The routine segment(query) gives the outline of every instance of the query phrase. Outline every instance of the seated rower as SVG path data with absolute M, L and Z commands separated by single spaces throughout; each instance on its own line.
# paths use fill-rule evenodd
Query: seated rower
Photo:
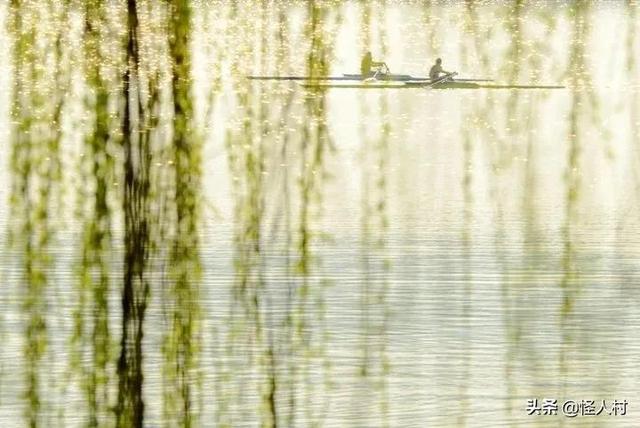
M 369 51 L 363 56 L 361 63 L 361 77 L 364 79 L 377 75 L 380 72 L 385 73 L 389 72 L 388 66 L 383 62 L 379 62 L 373 61 L 371 52 Z M 371 74 L 374 68 L 376 69 L 375 74 Z
M 442 62 L 441 58 L 437 58 L 435 63 L 431 68 L 429 73 L 429 77 L 432 82 L 437 79 L 441 77 L 440 74 L 450 74 L 452 73 L 444 70 L 443 70 L 442 66 Z

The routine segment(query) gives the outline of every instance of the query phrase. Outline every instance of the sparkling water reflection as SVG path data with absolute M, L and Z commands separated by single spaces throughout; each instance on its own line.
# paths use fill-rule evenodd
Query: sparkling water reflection
M 5 426 L 479 426 L 523 425 L 632 426 L 640 425 L 638 361 L 640 223 L 638 217 L 639 89 L 636 76 L 640 45 L 638 5 L 634 2 L 272 2 L 172 1 L 160 6 L 148 0 L 98 2 L 23 0 L 1 5 L 0 132 L 7 137 L 0 174 L 1 277 L 0 425 Z M 247 74 L 325 76 L 358 71 L 360 55 L 369 49 L 397 72 L 424 75 L 436 56 L 465 76 L 494 78 L 501 83 L 565 84 L 566 91 L 304 89 L 295 82 L 248 82 Z M 528 399 L 630 401 L 626 416 L 527 416 Z

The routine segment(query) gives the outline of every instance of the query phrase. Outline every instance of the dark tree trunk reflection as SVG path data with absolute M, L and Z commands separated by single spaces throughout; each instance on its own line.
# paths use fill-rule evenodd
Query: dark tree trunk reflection
M 149 247 L 148 199 L 149 183 L 149 152 L 148 141 L 139 133 L 144 112 L 138 110 L 140 100 L 138 67 L 140 62 L 139 51 L 139 25 L 137 4 L 136 0 L 127 0 L 127 39 L 125 72 L 123 78 L 123 92 L 124 106 L 122 126 L 123 146 L 125 155 L 124 174 L 124 192 L 123 207 L 125 222 L 125 244 L 124 277 L 122 297 L 122 332 L 120 356 L 118 362 L 118 376 L 119 380 L 118 399 L 116 410 L 118 427 L 142 427 L 144 419 L 143 380 L 143 355 L 142 344 L 144 333 L 143 327 L 149 289 L 149 284 L 146 275 Z

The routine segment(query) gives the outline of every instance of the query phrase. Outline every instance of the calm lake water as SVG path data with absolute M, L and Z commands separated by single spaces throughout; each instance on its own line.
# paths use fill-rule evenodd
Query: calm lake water
M 0 246 L 0 426 L 198 426 L 463 427 L 531 426 L 640 427 L 640 73 L 640 6 L 636 1 L 483 2 L 391 1 L 384 2 L 172 1 L 170 9 L 151 0 L 66 2 L 54 0 L 0 2 L 0 134 Z M 246 75 L 308 75 L 322 77 L 358 72 L 361 55 L 369 49 L 395 72 L 424 77 L 437 56 L 463 77 L 493 78 L 496 83 L 566 85 L 556 90 L 303 89 L 297 82 L 248 81 Z M 542 409 L 544 399 L 557 399 L 557 415 L 545 415 L 553 406 Z M 581 405 L 574 418 L 562 405 L 569 399 Z M 539 414 L 532 414 L 530 400 L 538 400 Z

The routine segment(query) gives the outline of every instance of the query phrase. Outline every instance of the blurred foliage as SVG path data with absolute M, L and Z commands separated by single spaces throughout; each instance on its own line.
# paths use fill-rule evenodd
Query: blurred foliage
M 463 35 L 459 47 L 461 66 L 482 76 L 498 76 L 507 83 L 538 82 L 565 78 L 569 84 L 562 198 L 564 217 L 560 252 L 546 253 L 538 235 L 546 220 L 535 201 L 542 195 L 540 145 L 545 93 L 512 92 L 463 97 L 456 118 L 462 125 L 444 137 L 460 143 L 459 176 L 447 189 L 460 189 L 461 293 L 465 300 L 458 313 L 464 338 L 457 343 L 457 395 L 467 397 L 472 386 L 471 329 L 475 288 L 474 233 L 483 196 L 477 190 L 486 180 L 492 210 L 494 251 L 500 274 L 500 295 L 507 347 L 504 367 L 508 396 L 520 398 L 517 370 L 538 374 L 545 368 L 533 360 L 540 350 L 524 339 L 530 320 L 522 312 L 528 297 L 522 283 L 544 282 L 533 273 L 541 257 L 556 260 L 561 273 L 556 279 L 562 302 L 558 312 L 562 338 L 558 371 L 569 380 L 572 347 L 578 343 L 570 330 L 582 287 L 577 233 L 586 186 L 584 164 L 592 133 L 604 136 L 601 100 L 594 86 L 594 63 L 588 52 L 595 5 L 581 1 L 566 2 L 558 9 L 534 2 L 393 2 L 168 0 L 12 0 L 7 4 L 11 50 L 10 230 L 12 249 L 18 256 L 25 424 L 31 426 L 80 425 L 133 427 L 152 426 L 320 426 L 331 422 L 337 383 L 354 381 L 336 378 L 332 360 L 329 287 L 338 281 L 326 265 L 337 262 L 326 251 L 348 242 L 337 230 L 327 234 L 322 222 L 333 202 L 325 194 L 338 170 L 331 123 L 353 119 L 331 116 L 337 100 L 321 86 L 305 90 L 293 83 L 247 82 L 248 74 L 303 74 L 319 80 L 337 72 L 334 66 L 355 13 L 358 17 L 354 53 L 372 49 L 384 59 L 394 56 L 396 31 L 389 28 L 396 10 L 415 11 L 427 55 L 440 55 L 447 46 L 450 29 Z M 392 253 L 396 169 L 405 168 L 410 147 L 396 148 L 394 133 L 402 128 L 393 93 L 358 93 L 359 178 L 357 319 L 356 362 L 347 368 L 357 381 L 363 402 L 348 411 L 386 427 L 392 424 L 391 297 L 394 293 Z M 222 255 L 204 253 L 227 238 L 203 235 L 204 224 L 219 221 L 206 210 L 205 175 L 229 177 L 233 224 L 230 251 L 232 278 L 223 278 Z M 513 276 L 507 246 L 509 202 L 515 200 L 522 221 L 522 273 Z M 637 74 L 637 3 L 627 1 L 626 76 Z M 629 101 L 633 145 L 639 137 L 637 90 Z M 565 62 L 554 52 L 551 40 L 567 28 Z M 473 423 L 466 413 L 474 403 L 464 398 L 456 423 L 461 426 Z M 72 285 L 58 278 L 71 253 Z M 207 153 L 209 139 L 223 142 L 222 153 Z M 422 188 L 425 183 L 412 184 L 410 197 L 419 202 Z M 507 412 L 517 413 L 517 399 L 508 402 Z M 507 195 L 515 179 L 520 184 L 516 195 Z M 221 165 L 229 171 L 211 171 L 210 165 Z M 61 284 L 65 298 L 54 298 Z M 219 322 L 214 331 L 204 319 Z M 61 377 L 58 359 L 68 370 Z M 214 192 L 227 183 L 211 183 Z M 61 336 L 65 346 L 52 347 Z M 214 423 L 202 416 L 215 414 Z M 429 135 L 425 144 L 438 143 Z

